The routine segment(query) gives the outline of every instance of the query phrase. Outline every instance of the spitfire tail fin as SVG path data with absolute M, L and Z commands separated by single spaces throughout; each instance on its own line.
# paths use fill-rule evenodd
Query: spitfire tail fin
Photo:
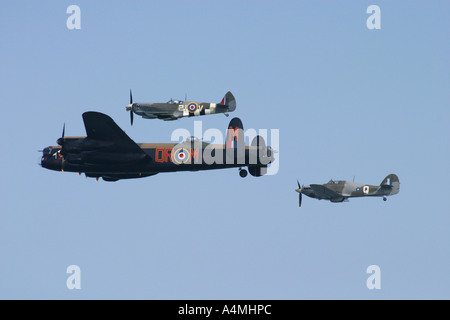
M 399 190 L 400 184 L 398 176 L 394 174 L 390 174 L 384 179 L 380 185 L 381 186 L 388 186 L 392 187 L 392 189 L 390 193 L 390 195 L 393 195 L 399 193 Z
M 227 110 L 231 112 L 234 111 L 236 108 L 236 101 L 233 95 L 230 91 L 228 91 L 223 98 L 219 104 L 226 105 L 230 108 Z

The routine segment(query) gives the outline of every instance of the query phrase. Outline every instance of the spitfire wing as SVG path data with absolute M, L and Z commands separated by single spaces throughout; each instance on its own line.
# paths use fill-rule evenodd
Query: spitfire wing
M 179 111 L 179 104 L 159 103 L 153 103 L 151 104 L 137 104 L 139 111 L 137 114 L 141 115 L 143 118 L 152 119 L 158 118 L 159 119 L 168 121 L 169 120 L 176 120 L 183 115 L 183 111 Z
M 144 114 L 141 116 L 145 119 L 156 119 L 154 118 L 160 119 L 166 121 L 176 120 L 184 115 L 183 114 L 183 113 L 179 111 L 168 111 L 159 109 L 157 110 L 145 110 Z
M 112 142 L 113 147 L 117 148 L 119 152 L 128 152 L 146 154 L 123 130 L 107 115 L 97 112 L 85 112 L 83 115 L 83 120 L 88 138 L 103 141 Z
M 314 193 L 318 198 L 331 200 L 332 199 L 343 198 L 343 196 L 328 188 L 322 185 L 315 184 L 311 184 L 310 186 L 312 190 L 313 188 Z

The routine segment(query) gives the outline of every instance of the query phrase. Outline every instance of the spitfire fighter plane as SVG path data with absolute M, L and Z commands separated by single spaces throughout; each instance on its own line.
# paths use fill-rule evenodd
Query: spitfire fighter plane
M 254 176 L 263 176 L 267 171 L 267 166 L 274 160 L 272 149 L 266 146 L 264 140 L 258 136 L 254 138 L 250 146 L 245 146 L 242 121 L 238 118 L 232 119 L 228 127 L 225 145 L 212 145 L 194 138 L 190 138 L 180 143 L 136 143 L 107 115 L 96 112 L 87 112 L 83 116 L 87 137 L 65 137 L 65 125 L 63 129 L 62 137 L 57 140 L 58 146 L 51 146 L 44 148 L 41 160 L 41 166 L 50 170 L 72 172 L 85 173 L 86 177 L 101 178 L 105 181 L 116 181 L 122 179 L 127 179 L 147 177 L 163 172 L 192 171 L 233 168 L 239 168 L 240 177 L 245 177 L 249 173 Z M 244 168 L 248 167 L 248 172 Z
M 387 197 L 399 193 L 399 188 L 400 184 L 399 179 L 396 174 L 389 174 L 382 182 L 379 186 L 362 184 L 349 181 L 337 181 L 331 180 L 325 184 L 313 184 L 306 186 L 301 186 L 297 180 L 298 187 L 295 191 L 299 193 L 299 207 L 301 207 L 302 199 L 302 194 L 321 200 L 324 199 L 333 202 L 338 202 L 349 201 L 346 199 L 353 197 L 364 197 L 369 196 L 382 197 L 385 202 Z
M 224 113 L 227 117 L 229 112 L 236 110 L 236 102 L 234 97 L 231 92 L 227 92 L 223 98 L 219 103 L 191 102 L 171 99 L 165 103 L 133 103 L 132 91 L 130 89 L 130 102 L 126 107 L 126 111 L 130 111 L 130 117 L 131 125 L 133 125 L 133 115 L 134 113 L 146 119 L 159 119 L 167 121 L 176 120 L 183 117 L 190 117 L 197 116 L 220 113 Z

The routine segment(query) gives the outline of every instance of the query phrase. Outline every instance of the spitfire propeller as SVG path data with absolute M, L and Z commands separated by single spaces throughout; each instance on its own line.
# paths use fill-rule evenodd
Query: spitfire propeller
M 130 118 L 131 126 L 132 126 L 134 121 L 133 104 L 132 91 L 130 88 L 130 104 L 126 106 L 126 111 L 130 111 Z

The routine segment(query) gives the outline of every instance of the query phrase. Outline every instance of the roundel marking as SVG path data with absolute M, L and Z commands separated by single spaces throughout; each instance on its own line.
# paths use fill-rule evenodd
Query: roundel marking
M 199 108 L 198 104 L 196 102 L 192 102 L 187 105 L 188 112 L 189 111 L 191 113 L 195 113 Z
M 189 161 L 190 155 L 189 151 L 187 149 L 183 148 L 179 148 L 174 152 L 173 161 L 177 164 L 183 164 Z

